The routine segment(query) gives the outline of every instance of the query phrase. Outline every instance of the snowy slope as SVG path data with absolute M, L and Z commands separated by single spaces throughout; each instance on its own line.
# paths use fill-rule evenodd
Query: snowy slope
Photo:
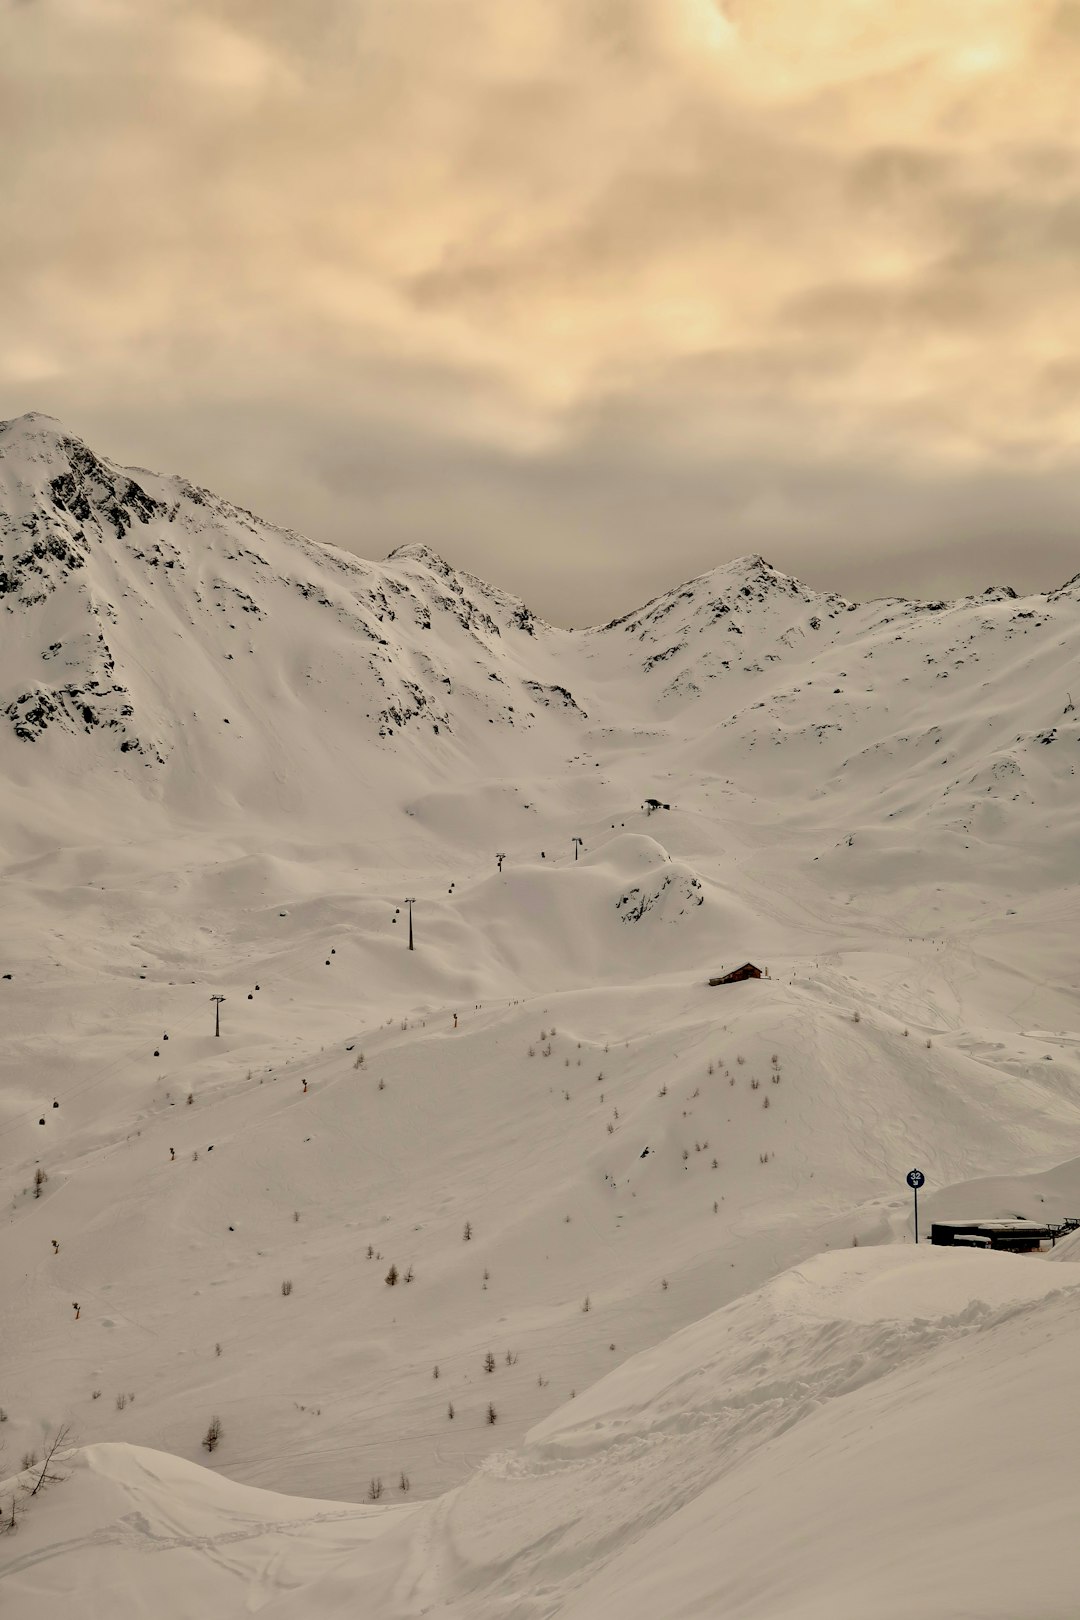
M 928 1175 L 924 1215 L 1080 1215 L 1075 668 L 1080 641 L 1080 586 L 1021 601 L 1001 587 L 958 603 L 850 602 L 805 588 L 754 556 L 722 565 L 614 623 L 572 633 L 542 624 L 519 602 L 415 546 L 376 565 L 284 532 L 178 479 L 114 467 L 44 417 L 0 427 L 0 1161 L 7 1214 L 0 1260 L 0 1474 L 69 1420 L 80 1446 L 78 1514 L 118 1513 L 106 1476 L 154 1523 L 184 1509 L 196 1463 L 242 1486 L 342 1504 L 407 1474 L 430 1529 L 392 1528 L 385 1565 L 358 1564 L 355 1580 L 410 1582 L 464 1605 L 438 1525 L 459 1522 L 487 1459 L 610 1384 L 611 1369 L 680 1354 L 678 1334 L 730 1304 L 766 1349 L 762 1387 L 801 1385 L 813 1355 L 764 1284 L 793 1265 L 902 1266 L 912 1217 L 903 1173 L 918 1162 Z M 575 1506 L 583 1545 L 544 1601 L 517 1590 L 530 1564 L 510 1525 L 492 1531 L 494 1567 L 467 1555 L 488 1614 L 559 1614 L 622 1542 Z M 328 1580 L 327 1614 L 354 1582 L 285 1562 L 279 1584 L 241 1565 L 223 1614 Z M 898 1373 L 892 1337 L 852 1337 L 841 1329 L 836 1364 Z M 787 1615 L 717 1588 L 702 1564 L 701 1612 Z M 303 1520 L 308 1508 L 260 1507 L 223 1487 L 212 1515 Z M 709 990 L 707 977 L 751 958 L 770 970 L 762 981 Z M 580 1602 L 611 1604 L 630 1605 L 633 1573 Z M 69 1579 L 43 1552 L 27 1595 Z M 41 1524 L 77 1494 L 60 1487 L 34 1505 Z M 949 1339 L 917 1330 L 899 1336 L 920 1357 Z M 225 1433 L 211 1460 L 200 1441 L 214 1412 Z M 252 1553 L 276 1566 L 281 1544 L 270 1530 Z M 925 1313 L 896 1274 L 900 1315 Z M 840 1611 L 875 1615 L 869 1587 Z M 210 994 L 226 995 L 217 1039 Z
M 479 1620 L 516 1616 L 734 1616 L 741 1620 L 779 1620 L 840 1614 L 887 1620 L 912 1612 L 1011 1620 L 1020 1614 L 1063 1620 L 1075 1613 L 1080 1564 L 1072 1529 L 1080 1502 L 1068 1448 L 1061 1445 L 1061 1400 L 1072 1378 L 1080 1328 L 1080 1273 L 1003 1256 L 888 1249 L 836 1254 L 814 1260 L 630 1360 L 534 1428 L 521 1446 L 493 1453 L 463 1487 L 416 1508 L 301 1501 L 232 1485 L 159 1453 L 121 1445 L 89 1447 L 59 1469 L 67 1478 L 23 1506 L 22 1527 L 0 1552 L 12 1612 L 59 1620 L 76 1590 L 86 1620 L 260 1613 L 278 1620 L 374 1613 L 392 1620 L 428 1613 Z

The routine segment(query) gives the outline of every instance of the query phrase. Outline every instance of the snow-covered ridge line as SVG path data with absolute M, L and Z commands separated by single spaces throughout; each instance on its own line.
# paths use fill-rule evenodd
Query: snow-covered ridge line
M 586 718 L 593 736 L 650 738 L 644 777 L 671 769 L 659 759 L 671 747 L 728 782 L 758 778 L 768 800 L 795 770 L 810 782 L 800 804 L 822 796 L 845 808 L 829 818 L 845 834 L 925 812 L 959 835 L 1006 837 L 1024 805 L 1066 806 L 1079 727 L 1069 694 L 1080 643 L 1078 580 L 1024 600 L 1004 586 L 953 602 L 873 601 L 862 605 L 807 587 L 756 555 L 734 559 L 597 628 L 567 632 L 544 624 L 517 598 L 450 564 L 428 545 L 406 545 L 375 563 L 277 527 L 183 479 L 121 468 L 99 457 L 50 418 L 31 415 L 0 426 L 0 760 L 12 772 L 77 770 L 83 780 L 121 773 L 133 816 L 149 797 L 161 815 L 181 801 L 201 819 L 322 805 L 328 818 L 352 814 L 357 793 L 388 808 L 398 791 L 378 762 L 392 752 L 412 781 L 458 787 L 487 772 L 526 777 L 539 758 L 574 758 Z M 340 766 L 352 757 L 360 782 Z

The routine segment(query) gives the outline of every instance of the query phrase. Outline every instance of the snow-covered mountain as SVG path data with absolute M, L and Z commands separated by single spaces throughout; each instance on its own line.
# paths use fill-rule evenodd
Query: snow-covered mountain
M 995 1461 L 977 1422 L 978 1397 L 1017 1377 L 1031 1327 L 1045 1390 L 1070 1362 L 1074 1284 L 1022 1282 L 1011 1257 L 935 1254 L 912 1271 L 907 1168 L 926 1171 L 925 1213 L 1080 1214 L 1080 990 L 1077 979 L 1080 579 L 1026 600 L 1000 586 L 955 603 L 851 602 L 806 588 L 757 557 L 736 558 L 605 625 L 568 632 L 419 546 L 371 563 L 267 524 L 181 479 L 114 467 L 46 417 L 0 426 L 0 1170 L 8 1213 L 0 1253 L 0 1477 L 11 1473 L 66 1421 L 83 1451 L 0 1551 L 15 1620 L 68 1614 L 76 1560 L 88 1616 L 378 1613 L 497 1620 L 639 1612 L 791 1620 L 822 1612 L 892 1620 L 891 1583 L 849 1556 L 842 1533 L 908 1435 L 936 1436 L 951 1413 L 959 1459 L 933 1500 L 1007 1465 L 1034 1490 L 1044 1463 L 1048 1402 L 1026 1392 Z M 949 1550 L 915 1484 L 882 1508 L 904 1525 L 889 1557 L 921 1545 L 958 1594 L 974 1580 L 1012 1602 L 978 1491 Z M 746 1531 L 742 1494 L 781 1503 L 760 1542 Z M 1025 1525 L 1027 1593 L 1055 1520 Z M 815 1517 L 810 1482 L 825 1456 L 838 1507 Z M 750 958 L 768 977 L 713 990 L 707 977 Z M 754 1573 L 775 1538 L 787 1549 L 784 1578 L 761 1585 Z M 661 1598 L 631 1548 L 679 1584 Z M 1031 1612 L 1071 1615 L 1044 1584 Z M 212 1456 L 201 1444 L 213 1414 L 223 1430 Z
M 924 862 L 928 830 L 950 861 L 978 843 L 1007 844 L 1034 876 L 1076 837 L 1078 715 L 1070 690 L 1080 651 L 1080 575 L 1056 591 L 1024 600 L 1002 587 L 956 603 L 881 601 L 860 606 L 804 587 L 757 557 L 739 558 L 602 627 L 569 633 L 541 623 L 522 603 L 414 545 L 377 565 L 278 529 L 184 481 L 111 466 L 50 419 L 31 415 L 0 426 L 0 764 L 22 791 L 0 827 L 10 852 L 30 852 L 72 823 L 85 827 L 87 792 L 99 790 L 121 823 L 268 823 L 299 818 L 325 832 L 363 800 L 367 817 L 395 826 L 409 796 L 473 785 L 478 776 L 525 780 L 589 750 L 598 759 L 632 747 L 643 782 L 693 779 L 702 808 L 709 778 L 818 828 L 829 860 L 839 832 L 856 853 L 840 864 L 866 882 L 884 857 Z

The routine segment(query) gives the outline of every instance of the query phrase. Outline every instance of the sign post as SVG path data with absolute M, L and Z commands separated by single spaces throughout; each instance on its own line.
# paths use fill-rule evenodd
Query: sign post
M 914 1207 L 914 1222 L 915 1242 L 917 1245 L 919 1240 L 918 1215 L 918 1189 L 925 1183 L 925 1177 L 922 1171 L 918 1169 L 913 1169 L 906 1175 L 906 1183 L 913 1189 Z

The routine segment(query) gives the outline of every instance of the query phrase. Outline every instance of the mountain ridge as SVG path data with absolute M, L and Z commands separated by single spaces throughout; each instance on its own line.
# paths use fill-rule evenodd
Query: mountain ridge
M 929 816 L 946 842 L 967 836 L 1003 844 L 1026 836 L 1005 801 L 1050 814 L 1051 846 L 1075 830 L 1072 751 L 1080 735 L 1068 692 L 1080 646 L 1077 579 L 1026 599 L 1001 586 L 950 603 L 883 598 L 861 603 L 808 587 L 755 554 L 730 560 L 601 625 L 572 631 L 545 624 L 521 600 L 450 564 L 428 545 L 402 545 L 379 564 L 278 527 L 179 478 L 114 466 L 50 418 L 33 415 L 0 426 L 0 761 L 18 790 L 0 842 L 25 854 L 34 842 L 30 801 L 66 793 L 42 818 L 63 842 L 76 819 L 74 792 L 99 791 L 122 826 L 149 815 L 212 824 L 310 815 L 330 827 L 361 802 L 375 826 L 399 826 L 406 807 L 434 789 L 465 793 L 476 778 L 517 780 L 548 779 L 585 751 L 635 748 L 645 784 L 691 762 L 767 804 L 802 776 L 800 803 L 784 800 L 789 818 L 832 804 L 845 835 Z

